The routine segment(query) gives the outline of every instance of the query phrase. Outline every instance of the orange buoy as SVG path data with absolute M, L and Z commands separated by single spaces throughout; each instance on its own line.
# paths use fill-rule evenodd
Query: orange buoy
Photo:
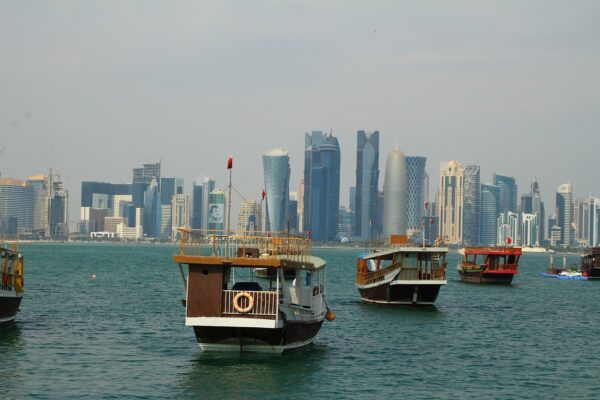
M 325 315 L 325 319 L 327 319 L 329 321 L 334 321 L 336 318 L 336 313 L 334 311 L 330 310 L 328 310 Z

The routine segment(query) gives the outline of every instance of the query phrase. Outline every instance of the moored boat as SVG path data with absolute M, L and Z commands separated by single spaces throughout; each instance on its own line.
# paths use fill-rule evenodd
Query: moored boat
M 574 265 L 567 269 L 567 256 L 565 255 L 562 256 L 562 267 L 559 267 L 554 264 L 554 257 L 552 254 L 550 257 L 550 263 L 546 272 L 541 273 L 542 276 L 560 279 L 573 280 L 588 280 L 587 273 L 582 273 L 582 271 L 577 269 L 578 268 Z
M 11 249 L 0 245 L 0 269 L 1 273 L 0 298 L 0 323 L 12 321 L 15 319 L 21 303 L 24 292 L 23 283 L 23 257 L 21 253 L 17 251 L 16 245 L 14 243 Z
M 179 266 L 186 290 L 186 309 L 185 324 L 193 327 L 200 347 L 204 350 L 282 353 L 311 343 L 319 331 L 324 319 L 334 319 L 334 313 L 328 310 L 325 289 L 325 261 L 312 255 L 310 239 L 274 233 L 253 236 L 249 236 L 243 232 L 209 231 L 182 229 L 178 249 L 173 259 Z M 255 274 L 255 268 L 267 268 L 265 278 L 259 281 Z M 295 278 L 291 281 L 285 279 L 286 272 L 295 274 Z M 188 272 L 186 277 L 183 265 L 187 265 Z
M 581 270 L 582 274 L 590 279 L 600 279 L 600 247 L 593 247 L 587 252 L 583 254 L 582 259 L 581 266 Z
M 445 258 L 448 251 L 447 247 L 433 247 L 412 245 L 400 238 L 392 236 L 389 242 L 366 254 L 359 256 L 357 263 L 356 286 L 360 294 L 361 300 L 368 303 L 403 306 L 432 306 L 436 301 L 441 286 L 446 285 L 446 263 Z
M 516 247 L 499 246 L 497 247 L 466 247 L 459 250 L 460 259 L 457 270 L 462 281 L 475 283 L 491 283 L 510 284 L 518 271 L 518 264 L 522 251 L 520 247 Z

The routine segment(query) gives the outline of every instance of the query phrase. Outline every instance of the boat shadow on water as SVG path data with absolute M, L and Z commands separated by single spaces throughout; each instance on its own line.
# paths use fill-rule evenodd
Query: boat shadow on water
M 288 392 L 291 385 L 297 384 L 298 376 L 302 376 L 302 380 L 317 380 L 322 371 L 322 361 L 327 351 L 327 346 L 319 343 L 313 343 L 307 346 L 280 355 L 259 353 L 217 352 L 202 352 L 190 361 L 190 368 L 184 375 L 180 384 L 183 391 L 188 394 L 205 395 L 209 398 L 216 396 L 220 398 L 238 398 L 242 392 L 242 398 L 269 397 L 276 397 L 280 394 Z
M 23 342 L 21 328 L 19 323 L 15 321 L 11 321 L 1 324 L 0 325 L 0 349 L 4 348 L 8 349 L 13 348 L 17 348 L 25 343 Z

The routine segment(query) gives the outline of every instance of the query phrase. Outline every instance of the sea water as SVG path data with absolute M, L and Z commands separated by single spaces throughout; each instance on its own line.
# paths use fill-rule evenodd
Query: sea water
M 327 289 L 330 306 L 338 313 L 335 322 L 325 322 L 313 345 L 288 354 L 279 355 L 201 353 L 191 327 L 186 327 L 181 300 L 184 296 L 183 284 L 171 257 L 174 247 L 163 245 L 79 244 L 35 244 L 22 244 L 20 248 L 25 258 L 25 297 L 15 323 L 0 327 L 0 398 L 134 398 L 254 399 L 342 399 L 401 398 L 414 399 L 549 398 L 596 399 L 600 397 L 600 357 L 595 347 L 600 335 L 600 282 L 549 279 L 539 276 L 548 267 L 549 255 L 524 254 L 518 273 L 510 287 L 461 283 L 456 271 L 457 254 L 448 255 L 448 284 L 442 288 L 434 309 L 389 308 L 361 303 L 354 284 L 357 249 L 316 249 L 315 254 L 327 260 Z M 579 263 L 578 256 L 569 256 L 568 264 Z

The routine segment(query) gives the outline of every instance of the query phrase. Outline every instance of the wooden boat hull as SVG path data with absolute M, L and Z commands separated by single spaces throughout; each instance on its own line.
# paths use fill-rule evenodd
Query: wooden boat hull
M 206 351 L 265 352 L 278 354 L 310 344 L 321 328 L 323 321 L 323 320 L 285 322 L 283 328 L 255 328 L 221 327 L 194 326 L 194 332 L 201 348 Z
M 398 281 L 392 281 L 371 287 L 357 287 L 363 302 L 398 306 L 432 306 L 435 302 L 439 293 L 440 287 L 446 284 L 446 281 L 430 281 L 427 283 L 413 283 Z
M 10 322 L 15 319 L 21 303 L 22 296 L 14 295 L 14 292 L 4 291 L 0 291 L 0 323 Z
M 504 284 L 511 284 L 513 279 L 516 272 L 512 271 L 502 272 L 488 272 L 479 270 L 471 271 L 465 271 L 464 269 L 458 268 L 459 275 L 462 281 L 472 283 L 481 283 Z

